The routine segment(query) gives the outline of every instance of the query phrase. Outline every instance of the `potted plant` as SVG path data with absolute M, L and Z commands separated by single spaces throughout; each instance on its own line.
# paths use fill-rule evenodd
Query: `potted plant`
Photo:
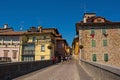
M 51 47 L 49 44 L 48 49 L 52 49 L 52 45 Z
M 95 34 L 90 34 L 91 37 L 94 38 Z
M 84 48 L 83 45 L 80 45 L 79 47 L 80 49 Z
M 106 38 L 108 35 L 107 33 L 103 33 L 103 34 Z

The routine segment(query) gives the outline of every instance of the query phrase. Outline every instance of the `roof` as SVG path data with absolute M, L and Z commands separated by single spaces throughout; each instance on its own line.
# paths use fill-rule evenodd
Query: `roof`
M 41 35 L 46 34 L 50 34 L 54 36 L 56 36 L 51 32 L 41 32 L 43 33 L 37 32 L 24 32 L 24 35 Z
M 42 29 L 44 33 L 44 30 L 54 30 L 58 35 L 59 33 L 57 29 L 58 28 L 44 28 Z
M 0 36 L 14 36 L 27 35 L 39 35 L 42 34 L 40 35 L 47 34 L 51 34 L 55 36 L 52 32 L 41 32 L 43 33 L 37 32 L 19 32 L 11 31 L 7 31 L 9 32 L 4 32 L 0 33 Z
M 88 26 L 107 26 L 110 25 L 113 26 L 113 25 L 120 25 L 120 22 L 112 22 L 108 20 L 106 18 L 100 16 L 93 16 L 93 17 L 91 17 L 86 20 L 86 23 L 84 23 L 83 21 L 80 21 L 80 22 L 76 23 L 76 34 L 78 34 L 78 29 L 79 29 L 79 27 L 88 27 Z M 99 20 L 99 19 L 102 19 L 102 21 L 99 22 L 99 21 L 97 21 L 97 18 Z M 85 14 L 94 14 L 94 13 L 85 13 Z M 96 21 L 95 20 L 96 20 Z M 103 20 L 104 20 L 104 21 Z M 98 27 L 97 28 L 98 28 Z
M 56 38 L 56 41 L 64 41 L 66 45 L 68 45 L 67 41 L 65 39 L 61 38 Z
M 111 27 L 109 26 L 113 26 L 115 27 L 114 28 L 118 28 L 114 26 L 117 25 L 120 26 L 120 22 L 105 22 L 103 23 L 76 23 L 76 34 L 78 34 L 78 29 L 79 27 L 83 27 L 94 26 L 92 27 L 101 26 L 105 26 L 109 28 Z M 101 27 L 96 27 L 99 29 Z M 113 27 L 112 27 L 112 28 L 113 28 Z
M 62 35 L 61 34 L 57 34 L 56 37 L 58 37 L 62 38 Z
M 0 33 L 1 36 L 18 36 L 23 34 L 25 32 L 20 32 L 8 31 L 9 32 L 4 32 Z
M 28 30 L 28 32 L 39 32 L 38 28 L 37 28 L 33 26 L 29 28 L 31 29 Z
M 13 28 L 0 28 L 0 33 L 3 32 L 13 31 Z
M 84 15 L 87 14 L 97 14 L 95 13 L 84 13 Z

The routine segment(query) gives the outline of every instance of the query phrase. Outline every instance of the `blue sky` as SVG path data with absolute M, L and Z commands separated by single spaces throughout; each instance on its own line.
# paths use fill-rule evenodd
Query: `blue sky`
M 84 12 L 93 12 L 97 14 L 98 16 L 102 16 L 112 21 L 120 21 L 120 7 L 119 9 L 120 0 L 0 0 L 0 27 L 2 28 L 5 23 L 9 24 L 9 26 L 15 28 L 13 29 L 19 31 L 21 26 L 23 27 L 23 30 L 27 30 L 29 27 L 33 26 L 37 27 L 39 25 L 43 26 L 44 28 L 48 28 L 52 27 L 53 28 L 57 28 L 62 35 L 67 41 L 69 44 L 70 46 L 76 33 L 75 32 L 75 23 L 76 23 L 82 20 L 82 19 Z

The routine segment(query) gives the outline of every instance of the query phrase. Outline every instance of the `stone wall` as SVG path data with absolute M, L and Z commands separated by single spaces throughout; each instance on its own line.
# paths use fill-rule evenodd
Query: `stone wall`
M 92 26 L 90 27 L 88 27 L 83 30 L 79 30 L 79 35 L 81 35 L 80 43 L 85 47 L 82 50 L 82 59 L 89 61 L 93 61 L 92 58 L 93 54 L 96 54 L 96 62 L 103 63 L 103 64 L 107 64 L 120 67 L 120 53 L 119 55 L 120 51 L 120 29 L 118 28 L 113 28 L 118 26 L 108 26 L 108 28 L 106 30 L 107 35 L 108 33 L 107 37 L 103 35 L 102 30 L 102 28 L 106 27 L 104 26 Z M 94 27 L 95 34 L 93 38 L 90 36 L 91 32 L 91 29 L 89 28 L 91 28 Z M 94 47 L 92 47 L 92 40 L 95 40 L 96 42 L 96 46 Z M 108 54 L 108 61 L 105 61 L 104 59 L 104 55 L 107 54 Z M 103 40 L 107 40 L 107 46 L 103 46 Z
M 102 64 L 94 63 L 96 62 L 90 62 L 82 60 L 81 59 L 81 63 L 80 63 L 85 70 L 92 76 L 94 80 L 120 80 L 120 68 L 119 67 L 115 67 Z
M 7 63 L 0 64 L 0 80 L 10 80 L 17 77 L 25 74 L 39 69 L 52 65 L 52 61 L 51 60 L 48 60 L 44 61 L 37 61 L 25 62 L 21 62 Z

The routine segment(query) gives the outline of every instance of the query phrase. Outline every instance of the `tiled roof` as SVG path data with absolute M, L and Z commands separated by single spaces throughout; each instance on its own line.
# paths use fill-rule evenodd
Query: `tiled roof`
M 0 33 L 0 35 L 5 36 L 9 36 L 16 35 L 20 35 L 24 34 L 24 32 L 20 32 L 8 31 L 9 32 L 4 32 Z
M 13 31 L 13 29 L 11 28 L 0 28 L 0 33 L 3 32 Z
M 62 35 L 61 34 L 57 34 L 56 37 L 58 37 L 62 38 Z
M 28 35 L 32 34 L 30 35 L 35 34 L 54 34 L 51 32 L 40 32 L 42 33 L 38 32 L 24 32 L 25 35 L 30 34 Z
M 105 22 L 110 22 L 112 21 L 107 20 L 103 17 L 99 16 L 94 16 L 92 17 L 87 19 L 86 22 L 87 23 L 93 23 L 94 20 L 98 18 L 101 18 L 105 20 Z M 81 23 L 85 23 L 82 21 L 78 22 Z
M 55 35 L 51 32 L 41 32 L 43 33 L 37 32 L 19 32 L 11 31 L 7 31 L 9 32 L 4 32 L 0 33 L 1 36 L 10 36 L 14 35 L 12 36 L 16 35 L 20 36 L 18 35 L 34 35 L 37 34 L 35 35 L 42 34 L 50 34 Z
M 51 30 L 55 30 L 58 35 L 59 33 L 57 29 L 57 28 L 44 28 L 42 29 L 44 33 L 44 30 L 49 30 L 47 31 Z
M 92 23 L 95 19 L 100 18 L 104 19 L 106 23 L 107 22 L 112 22 L 108 20 L 107 21 L 104 17 L 98 16 L 94 16 L 92 17 L 87 19 L 87 22 L 91 22 Z
M 56 40 L 64 40 L 66 39 L 60 38 L 56 38 Z
M 65 39 L 61 38 L 56 38 L 57 41 L 63 41 L 67 44 L 65 45 L 68 45 L 67 41 Z

